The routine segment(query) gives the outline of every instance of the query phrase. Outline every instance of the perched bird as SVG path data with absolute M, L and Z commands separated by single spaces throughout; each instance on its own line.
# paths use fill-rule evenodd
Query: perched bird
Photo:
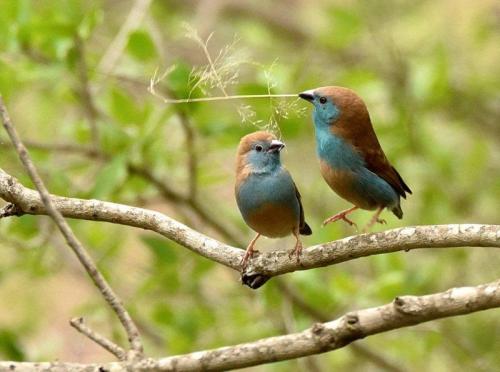
M 259 131 L 247 135 L 242 138 L 239 145 L 237 155 L 235 193 L 238 207 L 245 221 L 257 234 L 248 246 L 241 264 L 244 269 L 254 250 L 254 246 L 258 238 L 262 235 L 273 238 L 282 237 L 293 234 L 296 240 L 295 247 L 290 256 L 295 253 L 298 261 L 302 248 L 299 233 L 303 235 L 311 235 L 312 231 L 305 221 L 303 209 L 299 192 L 289 172 L 280 163 L 280 152 L 285 145 L 272 134 L 265 131 Z
M 356 225 L 346 216 L 358 208 L 377 211 L 365 229 L 369 229 L 375 222 L 386 223 L 378 217 L 384 208 L 391 210 L 400 220 L 404 216 L 400 204 L 400 197 L 406 198 L 406 193 L 411 193 L 410 189 L 396 170 L 388 161 L 380 145 L 373 128 L 368 111 L 364 102 L 354 91 L 342 87 L 328 86 L 305 91 L 298 95 L 314 105 L 313 118 L 315 129 L 317 152 L 319 158 L 321 174 L 330 187 L 340 196 L 353 204 L 352 208 L 343 211 L 325 220 L 323 225 L 342 219 L 351 225 Z

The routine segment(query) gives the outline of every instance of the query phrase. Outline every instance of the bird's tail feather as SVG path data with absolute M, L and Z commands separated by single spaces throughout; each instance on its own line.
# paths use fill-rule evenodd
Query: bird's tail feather
M 399 204 L 393 208 L 392 209 L 391 211 L 399 218 L 397 219 L 402 219 L 403 215 L 403 212 L 400 205 Z
M 301 227 L 300 225 L 299 233 L 302 235 L 310 235 L 312 234 L 312 230 L 308 224 L 304 222 L 304 223 Z

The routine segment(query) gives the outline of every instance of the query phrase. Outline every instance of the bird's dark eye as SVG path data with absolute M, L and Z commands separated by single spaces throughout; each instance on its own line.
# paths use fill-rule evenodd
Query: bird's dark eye
M 325 97 L 320 97 L 319 101 L 320 101 L 321 104 L 325 104 L 327 102 L 327 98 Z
M 256 145 L 255 148 L 255 149 L 257 152 L 261 152 L 263 149 L 264 148 L 260 145 Z

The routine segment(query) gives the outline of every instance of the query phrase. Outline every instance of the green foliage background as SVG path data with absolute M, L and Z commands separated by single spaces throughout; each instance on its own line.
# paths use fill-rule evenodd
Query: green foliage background
M 495 1 L 291 1 L 152 1 L 143 21 L 126 33 L 116 63 L 107 70 L 102 64 L 136 1 L 0 1 L 0 91 L 51 192 L 68 196 L 102 199 L 159 210 L 213 237 L 244 247 L 253 234 L 242 222 L 232 195 L 234 155 L 239 138 L 257 127 L 243 122 L 237 111 L 240 101 L 168 105 L 146 91 L 155 70 L 178 66 L 156 88 L 161 95 L 180 98 L 189 95 L 189 71 L 207 63 L 201 47 L 186 37 L 182 22 L 187 22 L 205 38 L 215 32 L 207 47 L 213 56 L 239 39 L 223 61 L 237 62 L 238 78 L 227 89 L 230 94 L 267 93 L 270 77 L 273 93 L 295 93 L 322 85 L 342 85 L 354 89 L 365 99 L 385 152 L 415 193 L 402 205 L 406 216 L 401 222 L 384 212 L 388 225 L 376 229 L 408 225 L 470 222 L 499 224 L 500 178 L 500 91 L 499 4 Z M 500 274 L 500 260 L 496 251 L 480 248 L 417 251 L 370 257 L 326 268 L 293 273 L 271 281 L 256 292 L 240 285 L 236 273 L 197 256 L 171 242 L 153 234 L 126 227 L 82 221 L 70 222 L 139 324 L 150 356 L 163 356 L 222 346 L 304 329 L 317 320 L 297 305 L 294 294 L 331 319 L 347 311 L 383 304 L 402 294 L 424 294 L 494 280 Z M 0 220 L 0 358 L 18 360 L 104 361 L 112 358 L 69 327 L 69 318 L 82 315 L 93 328 L 126 342 L 119 326 L 47 217 L 27 216 Z M 500 321 L 496 310 L 386 333 L 358 342 L 405 370 L 463 370 L 492 371 L 500 365 Z M 297 103 L 308 110 L 304 117 L 293 110 L 277 121 L 288 150 L 282 159 L 295 178 L 303 196 L 306 216 L 315 233 L 303 240 L 306 246 L 349 236 L 356 232 L 341 223 L 320 229 L 321 220 L 348 205 L 331 192 L 318 174 L 309 106 Z M 327 354 L 263 367 L 254 370 L 381 370 L 381 366 L 351 347 Z M 30 185 L 3 132 L 0 136 L 0 167 Z M 266 124 L 273 109 L 268 99 L 245 101 Z M 259 247 L 291 248 L 291 239 L 259 241 Z M 193 96 L 222 95 L 217 86 L 206 90 L 194 89 Z M 371 214 L 358 211 L 353 218 L 360 224 L 366 223 Z M 99 134 L 93 137 L 90 122 L 95 122 Z M 197 169 L 196 178 L 190 180 L 190 166 Z

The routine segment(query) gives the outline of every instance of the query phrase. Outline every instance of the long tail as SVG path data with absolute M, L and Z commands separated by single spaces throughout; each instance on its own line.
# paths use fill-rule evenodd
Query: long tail
M 403 212 L 399 203 L 398 205 L 392 208 L 391 211 L 399 218 L 397 219 L 402 219 L 403 215 Z

